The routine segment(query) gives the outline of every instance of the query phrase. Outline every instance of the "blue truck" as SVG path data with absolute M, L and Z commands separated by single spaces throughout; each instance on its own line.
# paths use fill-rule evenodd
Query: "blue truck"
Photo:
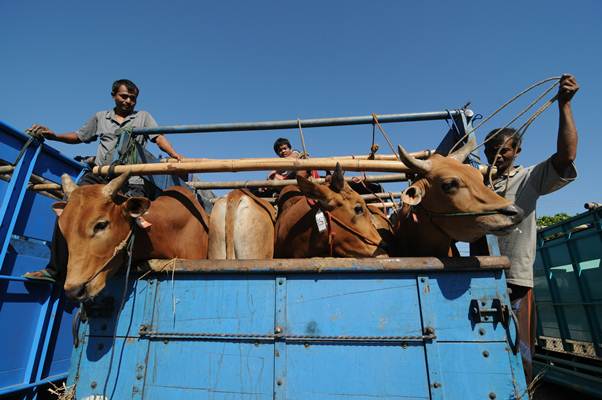
M 517 328 L 510 309 L 504 273 L 509 266 L 507 258 L 495 256 L 495 241 L 489 241 L 480 255 L 452 258 L 330 259 L 223 261 L 152 260 L 129 274 L 117 274 L 94 303 L 79 307 L 64 301 L 60 287 L 23 280 L 21 273 L 45 266 L 55 217 L 49 207 L 60 195 L 55 186 L 63 172 L 77 178 L 83 166 L 2 123 L 0 127 L 0 157 L 4 179 L 0 184 L 2 192 L 2 270 L 0 276 L 0 319 L 1 323 L 0 398 L 42 398 L 47 384 L 66 381 L 64 398 L 91 399 L 189 399 L 375 399 L 525 399 L 529 398 L 517 344 Z M 463 109 L 449 112 L 405 116 L 406 120 L 442 119 L 453 116 L 458 126 L 467 127 Z

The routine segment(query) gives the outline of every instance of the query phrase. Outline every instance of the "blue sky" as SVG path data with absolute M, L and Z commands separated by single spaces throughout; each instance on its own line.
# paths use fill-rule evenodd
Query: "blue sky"
M 539 214 L 580 212 L 585 201 L 602 201 L 599 173 L 599 156 L 602 145 L 599 120 L 602 89 L 602 54 L 600 50 L 602 5 L 599 1 L 493 2 L 471 1 L 441 2 L 363 1 L 243 2 L 153 1 L 140 2 L 116 1 L 91 2 L 73 1 L 52 2 L 44 1 L 1 2 L 0 46 L 2 61 L 0 80 L 0 120 L 21 130 L 40 122 L 59 132 L 73 131 L 96 111 L 111 108 L 110 85 L 117 78 L 130 78 L 142 88 L 137 107 L 151 112 L 160 125 L 231 122 L 433 111 L 457 108 L 471 100 L 473 110 L 486 116 L 513 95 L 535 81 L 569 72 L 575 74 L 582 88 L 572 103 L 580 137 L 577 165 L 580 175 L 574 184 L 539 201 Z M 300 148 L 297 131 L 260 132 L 169 136 L 176 149 L 185 156 L 223 158 L 272 156 L 272 142 L 279 136 L 287 136 Z M 371 127 L 304 129 L 309 152 L 314 156 L 366 153 L 370 145 Z M 555 105 L 533 124 L 527 134 L 519 161 L 526 166 L 543 160 L 555 152 L 558 114 Z M 443 121 L 385 125 L 394 142 L 413 150 L 435 147 L 448 126 Z M 480 140 L 491 129 L 510 120 L 529 100 L 525 99 L 476 132 Z M 261 178 L 265 172 L 203 175 L 206 180 Z M 94 153 L 95 145 L 53 145 L 68 155 Z M 386 152 L 386 142 L 379 137 L 381 151 Z M 391 191 L 403 185 L 387 185 Z

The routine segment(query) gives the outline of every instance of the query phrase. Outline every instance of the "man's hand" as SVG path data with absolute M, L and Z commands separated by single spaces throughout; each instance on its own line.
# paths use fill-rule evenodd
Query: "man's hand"
M 25 131 L 30 134 L 32 136 L 38 138 L 44 138 L 53 139 L 55 136 L 55 132 L 54 132 L 48 128 L 42 125 L 37 124 L 33 124 L 30 128 Z
M 175 153 L 171 154 L 171 157 L 175 159 L 179 162 L 182 162 L 184 157 L 178 153 Z
M 579 90 L 579 86 L 574 76 L 569 74 L 563 74 L 561 78 L 558 93 L 558 101 L 559 105 L 563 105 L 571 101 L 576 92 Z

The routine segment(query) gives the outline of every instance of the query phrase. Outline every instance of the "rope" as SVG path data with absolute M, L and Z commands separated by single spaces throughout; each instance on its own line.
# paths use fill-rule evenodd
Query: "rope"
M 546 79 L 536 82 L 507 101 L 490 115 L 486 118 L 482 119 L 480 123 L 469 131 L 461 138 L 457 141 L 455 145 L 451 148 L 450 153 L 454 151 L 460 143 L 464 142 L 469 135 L 474 132 L 493 117 L 517 99 L 533 89 L 541 85 L 550 81 L 556 81 L 552 88 L 559 84 L 561 77 L 551 77 Z M 516 120 L 532 107 L 532 104 L 523 112 L 512 121 L 505 126 L 506 127 Z M 543 95 L 534 102 L 536 103 Z M 544 93 L 545 95 L 551 88 Z
M 373 118 L 374 122 L 379 129 L 383 136 L 387 142 L 393 154 L 395 154 L 396 157 L 400 162 L 401 160 L 399 156 L 387 134 L 379 122 L 377 117 L 375 113 L 371 113 L 371 114 Z
M 375 154 L 378 150 L 379 148 L 378 144 L 375 143 L 375 124 L 373 121 L 372 126 L 372 142 L 370 147 L 370 151 L 368 157 L 368 159 L 373 159 L 375 158 Z
M 302 130 L 301 121 L 298 117 L 297 122 L 302 146 L 303 152 L 300 157 L 300 158 L 305 159 L 309 157 L 309 153 L 307 151 L 305 143 L 303 131 Z
M 106 392 L 112 368 L 114 358 L 115 346 L 117 331 L 118 322 L 125 302 L 129 283 L 129 279 L 131 268 L 133 256 L 133 247 L 135 239 L 135 226 L 132 226 L 132 230 L 129 242 L 127 246 L 127 253 L 128 259 L 123 291 L 120 305 L 117 311 L 114 327 L 112 339 L 111 354 L 108 368 L 105 383 L 103 387 L 103 398 L 106 398 Z

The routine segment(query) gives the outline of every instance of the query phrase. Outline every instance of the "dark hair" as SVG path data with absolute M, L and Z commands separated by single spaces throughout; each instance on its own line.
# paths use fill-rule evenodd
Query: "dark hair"
M 505 128 L 501 129 L 497 128 L 487 134 L 485 141 L 487 140 L 486 147 L 496 146 L 497 145 L 504 144 L 508 139 L 512 139 L 512 147 L 519 147 L 521 143 L 521 139 L 516 129 L 512 128 Z
M 290 141 L 286 138 L 281 138 L 283 137 L 279 138 L 274 142 L 273 148 L 275 153 L 278 154 L 278 150 L 281 145 L 287 145 L 291 150 L 292 148 Z
M 137 95 L 139 94 L 139 90 L 135 83 L 127 79 L 121 79 L 117 80 L 113 83 L 112 88 L 111 95 L 113 95 L 114 96 L 117 92 L 120 86 L 125 85 L 128 90 L 128 91 L 133 92 Z

